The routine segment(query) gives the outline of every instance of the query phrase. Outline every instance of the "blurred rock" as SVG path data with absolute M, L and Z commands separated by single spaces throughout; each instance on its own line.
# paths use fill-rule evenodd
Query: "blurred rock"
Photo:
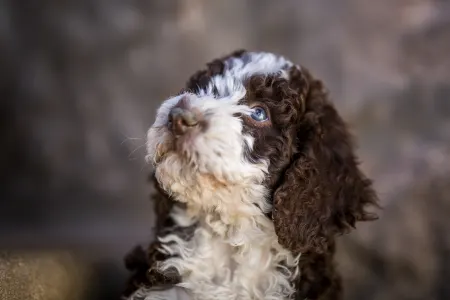
M 16 254 L 2 253 L 0 256 L 0 299 L 17 300 L 29 299 L 30 300 L 74 300 L 83 298 L 83 289 L 86 286 L 87 272 L 70 255 L 58 253 Z

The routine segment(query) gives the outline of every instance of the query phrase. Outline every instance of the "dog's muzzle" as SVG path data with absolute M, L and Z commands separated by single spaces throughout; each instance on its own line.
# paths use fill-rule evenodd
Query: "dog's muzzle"
M 168 118 L 168 127 L 171 132 L 177 137 L 181 136 L 194 129 L 199 125 L 201 119 L 201 115 L 197 109 L 191 107 L 188 97 L 184 97 L 170 110 Z
M 169 114 L 169 129 L 173 132 L 175 136 L 179 136 L 184 134 L 188 131 L 194 128 L 198 125 L 199 121 L 196 114 L 191 110 L 179 107 L 174 107 Z

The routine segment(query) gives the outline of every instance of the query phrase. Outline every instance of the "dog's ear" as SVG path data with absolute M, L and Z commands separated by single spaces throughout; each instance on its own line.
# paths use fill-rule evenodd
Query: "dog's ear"
M 323 253 L 329 245 L 329 241 L 334 235 L 344 233 L 355 226 L 356 222 L 376 219 L 376 215 L 366 211 L 367 207 L 371 205 L 377 206 L 377 197 L 371 186 L 371 181 L 365 177 L 358 167 L 358 163 L 355 155 L 351 137 L 346 125 L 328 99 L 327 93 L 321 82 L 312 78 L 306 69 L 295 69 L 291 74 L 292 88 L 298 89 L 304 103 L 304 113 L 297 126 L 297 151 L 286 171 L 279 186 L 274 193 L 273 221 L 280 244 L 294 252 L 312 252 Z

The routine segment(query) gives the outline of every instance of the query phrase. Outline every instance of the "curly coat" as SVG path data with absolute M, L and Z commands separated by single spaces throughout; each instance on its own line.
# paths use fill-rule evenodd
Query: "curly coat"
M 290 67 L 289 72 L 289 80 L 278 76 L 266 75 L 254 75 L 245 82 L 247 92 L 245 100 L 262 102 L 271 114 L 272 126 L 257 128 L 248 126 L 243 129 L 250 132 L 256 137 L 254 147 L 247 155 L 249 160 L 264 157 L 270 161 L 268 176 L 265 184 L 271 192 L 272 209 L 267 216 L 272 219 L 279 243 L 294 254 L 301 253 L 299 264 L 300 274 L 295 283 L 295 299 L 342 299 L 342 289 L 340 277 L 336 270 L 333 260 L 335 249 L 335 237 L 352 229 L 357 221 L 367 221 L 376 219 L 376 215 L 368 212 L 366 208 L 377 205 L 377 197 L 371 182 L 360 170 L 349 130 L 330 101 L 327 91 L 321 81 L 316 79 L 304 68 Z M 156 262 L 164 260 L 165 255 L 157 251 L 160 242 L 154 241 L 145 249 L 137 246 L 126 258 L 126 268 L 133 272 L 124 295 L 128 296 L 140 287 L 148 286 L 174 285 L 181 279 L 175 274 L 161 274 L 154 267 Z M 169 213 L 174 205 L 181 205 L 169 197 L 152 175 L 151 179 L 156 187 L 153 197 L 157 217 L 155 234 L 160 235 L 169 230 L 187 238 L 192 234 L 194 228 L 176 228 L 169 217 Z M 212 77 L 224 71 L 224 61 L 229 58 L 242 56 L 247 51 L 241 50 L 208 63 L 206 69 L 199 71 L 190 78 L 183 92 L 205 87 Z

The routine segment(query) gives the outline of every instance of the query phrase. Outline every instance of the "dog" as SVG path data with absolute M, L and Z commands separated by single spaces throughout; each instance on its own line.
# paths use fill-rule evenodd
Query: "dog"
M 378 217 L 369 208 L 378 206 L 378 199 L 371 182 L 360 170 L 349 129 L 329 99 L 328 92 L 321 81 L 313 77 L 307 69 L 273 53 L 240 50 L 208 63 L 206 68 L 194 74 L 179 94 L 164 101 L 157 112 L 156 119 L 147 136 L 147 160 L 155 166 L 151 177 L 155 185 L 156 239 L 146 250 L 138 246 L 126 257 L 126 267 L 133 272 L 124 295 L 125 299 L 195 299 L 199 300 L 290 299 L 342 299 L 341 281 L 334 264 L 335 238 L 354 229 L 357 222 L 374 220 Z

